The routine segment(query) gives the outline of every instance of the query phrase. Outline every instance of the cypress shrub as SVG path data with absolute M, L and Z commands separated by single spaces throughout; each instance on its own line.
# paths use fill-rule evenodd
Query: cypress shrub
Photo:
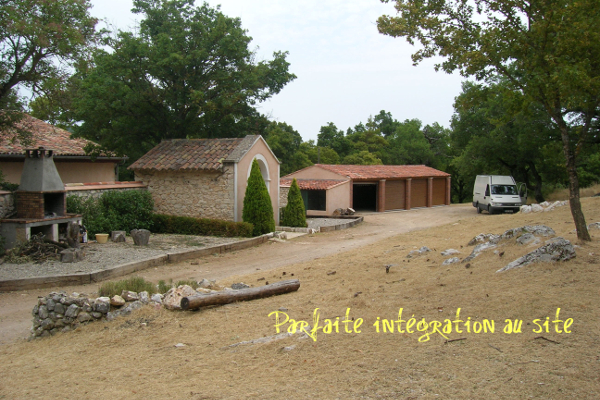
M 306 227 L 306 213 L 303 200 L 301 194 L 299 187 L 295 178 L 294 178 L 287 197 L 287 204 L 284 210 L 281 225 L 291 227 Z
M 257 236 L 275 231 L 275 224 L 273 210 L 271 200 L 266 186 L 260 171 L 259 162 L 255 159 L 252 164 L 250 175 L 248 179 L 243 205 L 242 219 L 245 222 L 251 223 L 254 227 L 252 235 Z

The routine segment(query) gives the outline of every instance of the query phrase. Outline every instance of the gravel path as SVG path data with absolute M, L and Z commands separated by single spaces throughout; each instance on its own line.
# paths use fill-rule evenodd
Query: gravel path
M 63 263 L 59 261 L 48 261 L 37 264 L 33 263 L 19 264 L 4 263 L 0 264 L 0 280 L 6 280 L 85 273 L 90 273 L 102 270 L 110 269 L 123 264 L 165 254 L 167 252 L 177 252 L 230 243 L 243 239 L 241 238 L 226 238 L 178 235 L 151 235 L 148 247 L 140 247 L 134 245 L 132 240 L 129 236 L 126 243 L 113 243 L 99 244 L 94 241 L 83 245 L 86 253 L 84 260 L 76 263 Z M 321 218 L 307 219 L 308 228 L 317 228 L 321 226 L 330 226 L 347 223 L 348 219 Z

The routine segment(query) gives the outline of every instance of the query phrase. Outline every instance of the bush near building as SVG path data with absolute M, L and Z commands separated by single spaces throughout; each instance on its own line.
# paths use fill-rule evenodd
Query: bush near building
M 253 232 L 253 236 L 257 236 L 275 231 L 275 224 L 271 199 L 265 183 L 261 174 L 259 165 L 256 159 L 253 162 L 250 175 L 248 181 L 243 204 L 242 220 L 245 222 L 251 223 L 254 227 Z
M 281 224 L 282 226 L 295 227 L 307 227 L 306 218 L 306 213 L 303 200 L 301 194 L 299 187 L 295 178 L 294 178 L 288 193 L 287 204 L 284 209 Z

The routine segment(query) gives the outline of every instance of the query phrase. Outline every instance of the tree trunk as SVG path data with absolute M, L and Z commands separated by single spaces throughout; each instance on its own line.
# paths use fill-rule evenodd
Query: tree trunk
M 571 147 L 568 128 L 564 122 L 558 126 L 560 126 L 563 148 L 565 154 L 567 171 L 569 176 L 569 202 L 572 215 L 577 232 L 578 239 L 585 241 L 591 241 L 591 237 L 588 231 L 587 226 L 583 212 L 581 208 L 580 195 L 578 177 L 576 166 L 575 154 Z
M 541 203 L 545 201 L 545 200 L 542 193 L 542 189 L 543 181 L 541 176 L 538 172 L 536 168 L 534 162 L 530 163 L 530 171 L 532 172 L 535 182 L 535 198 L 538 203 Z
M 244 301 L 267 297 L 274 295 L 283 294 L 299 290 L 300 284 L 299 280 L 286 280 L 259 287 L 230 291 L 207 294 L 201 294 L 182 298 L 180 305 L 183 310 L 194 310 L 205 306 L 226 304 L 239 301 Z

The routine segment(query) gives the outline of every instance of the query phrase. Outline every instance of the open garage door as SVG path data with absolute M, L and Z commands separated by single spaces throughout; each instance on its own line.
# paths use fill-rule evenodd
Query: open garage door
M 377 211 L 377 183 L 353 183 L 353 208 L 357 211 Z

